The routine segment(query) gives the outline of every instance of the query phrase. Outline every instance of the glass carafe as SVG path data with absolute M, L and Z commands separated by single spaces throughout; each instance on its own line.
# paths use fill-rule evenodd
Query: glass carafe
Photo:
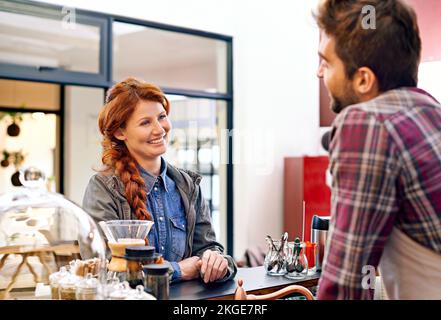
M 143 220 L 109 220 L 111 221 L 102 222 L 98 223 L 103 230 L 106 237 L 108 246 L 112 254 L 112 258 L 108 266 L 108 278 L 117 278 L 121 281 L 125 281 L 126 279 L 127 262 L 125 258 L 126 250 L 127 247 L 140 246 L 145 246 L 145 241 L 154 222 Z

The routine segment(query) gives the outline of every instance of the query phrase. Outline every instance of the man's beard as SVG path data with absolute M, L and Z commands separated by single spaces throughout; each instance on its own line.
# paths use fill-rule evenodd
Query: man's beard
M 331 95 L 333 94 L 330 95 L 331 101 L 331 107 L 332 111 L 338 114 L 344 109 L 349 106 L 360 102 L 350 84 L 348 84 L 345 88 L 345 92 L 344 96 L 338 97 Z

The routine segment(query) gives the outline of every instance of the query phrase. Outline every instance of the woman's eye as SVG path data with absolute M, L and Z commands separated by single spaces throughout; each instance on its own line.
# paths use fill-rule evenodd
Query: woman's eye
M 142 120 L 141 125 L 145 125 L 149 124 L 149 121 L 143 121 Z
M 160 115 L 159 119 L 164 119 L 168 116 L 164 114 L 165 115 Z

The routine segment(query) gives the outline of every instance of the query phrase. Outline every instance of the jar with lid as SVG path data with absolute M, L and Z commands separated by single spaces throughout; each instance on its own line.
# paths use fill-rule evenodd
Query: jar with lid
M 143 270 L 145 274 L 145 281 L 146 291 L 152 294 L 158 300 L 169 300 L 169 273 L 170 267 L 169 263 L 164 263 L 162 264 L 152 264 L 143 266 Z
M 136 288 L 131 290 L 126 298 L 126 300 L 156 300 L 156 299 L 153 295 L 149 294 L 144 290 L 144 286 L 140 285 L 139 284 Z
M 65 276 L 69 275 L 69 273 L 66 268 L 67 267 L 62 267 L 61 266 L 60 271 L 52 273 L 49 277 L 49 281 L 51 290 L 51 299 L 55 300 L 59 300 L 60 298 L 59 287 L 60 289 L 60 280 L 62 280 Z
M 85 278 L 84 278 L 77 283 L 76 290 L 76 300 L 97 300 L 98 298 L 98 280 L 90 273 L 88 273 Z
M 76 288 L 77 284 L 80 279 L 79 277 L 73 274 L 70 273 L 64 277 L 59 282 L 59 292 L 60 300 L 76 300 Z
M 125 248 L 125 255 L 124 257 L 127 261 L 126 282 L 127 280 L 131 288 L 135 288 L 139 285 L 143 285 L 143 275 L 142 266 L 144 262 L 148 262 L 149 264 L 154 263 L 155 248 L 151 246 L 134 246 Z

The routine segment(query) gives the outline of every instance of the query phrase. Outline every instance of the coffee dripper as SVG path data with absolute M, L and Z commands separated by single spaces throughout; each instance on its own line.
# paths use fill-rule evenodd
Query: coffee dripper
M 141 246 L 145 246 L 147 237 L 154 223 L 152 221 L 142 220 L 111 220 L 99 222 L 99 224 L 107 238 L 107 243 L 112 255 L 111 259 L 108 265 L 108 279 L 117 278 L 121 281 L 125 281 L 127 266 L 127 262 L 125 258 L 124 259 L 126 247 Z

